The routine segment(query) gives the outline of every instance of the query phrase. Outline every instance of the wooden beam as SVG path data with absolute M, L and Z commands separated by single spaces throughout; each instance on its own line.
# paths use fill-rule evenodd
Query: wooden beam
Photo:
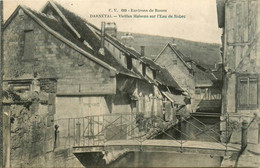
M 227 43 L 229 47 L 230 46 L 245 46 L 250 44 L 250 42 L 237 42 L 235 43 Z
M 254 39 L 249 46 L 249 47 L 246 52 L 245 55 L 244 54 L 241 60 L 235 70 L 235 73 L 239 68 L 240 70 L 242 66 L 245 59 L 250 56 L 251 51 L 253 50 L 258 41 L 260 35 L 260 31 L 258 34 L 256 34 Z

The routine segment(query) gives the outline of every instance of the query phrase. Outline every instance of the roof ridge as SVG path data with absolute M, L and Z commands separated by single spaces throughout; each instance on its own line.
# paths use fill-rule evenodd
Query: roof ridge
M 159 54 L 158 54 L 154 60 L 155 61 L 159 58 L 168 45 L 169 44 L 168 42 Z
M 81 38 L 81 36 L 77 30 L 72 26 L 68 20 L 56 5 L 58 4 L 58 5 L 62 7 L 62 6 L 52 0 L 50 1 L 49 1 L 52 6 L 53 6 L 56 11 L 64 21 L 72 30 L 77 36 L 79 38 Z
M 169 43 L 171 42 L 168 42 L 165 48 L 168 46 L 170 47 L 181 60 L 185 66 L 189 69 L 192 69 L 186 62 L 183 58 L 184 57 L 180 56 L 181 51 L 176 49 L 177 48 L 173 46 Z

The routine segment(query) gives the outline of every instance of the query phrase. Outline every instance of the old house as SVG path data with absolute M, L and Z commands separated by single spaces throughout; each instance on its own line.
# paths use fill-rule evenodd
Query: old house
M 190 59 L 182 54 L 176 47 L 175 45 L 168 43 L 154 60 L 154 62 L 161 66 L 166 68 L 174 79 L 178 82 L 179 86 L 189 95 L 191 104 L 187 106 L 187 110 L 191 112 L 195 110 L 193 109 L 192 109 L 194 102 L 195 83 L 194 80 L 194 72 L 192 68 L 192 64 Z
M 64 151 L 54 150 L 57 138 L 53 128 L 59 129 L 61 145 L 73 145 L 66 137 L 74 134 L 66 131 L 76 127 L 75 118 L 116 113 L 124 113 L 139 112 L 148 118 L 154 115 L 163 116 L 163 100 L 169 99 L 176 104 L 180 104 L 175 97 L 170 98 L 162 93 L 166 91 L 173 95 L 182 96 L 183 90 L 169 74 L 167 70 L 157 65 L 155 66 L 143 58 L 144 53 L 140 54 L 134 50 L 125 46 L 116 39 L 116 28 L 113 23 L 107 27 L 102 23 L 101 30 L 77 16 L 56 3 L 48 2 L 40 13 L 20 5 L 4 24 L 4 88 L 6 92 L 4 102 L 4 111 L 10 114 L 11 147 L 10 145 L 12 166 L 26 166 L 30 165 L 45 166 L 81 166 L 72 154 L 70 147 Z M 168 121 L 173 120 L 173 107 L 167 102 L 166 113 Z M 94 134 L 100 130 L 93 127 Z M 74 123 L 69 120 L 73 119 Z
M 245 120 L 249 123 L 251 122 L 255 114 L 260 115 L 259 111 L 260 93 L 260 84 L 259 80 L 260 70 L 260 42 L 259 38 L 260 22 L 260 2 L 257 0 L 250 0 L 246 1 L 242 0 L 217 0 L 218 23 L 219 27 L 223 29 L 222 40 L 222 48 L 223 66 L 224 74 L 223 78 L 224 82 L 223 84 L 222 111 L 222 115 L 225 116 L 229 115 L 231 123 L 241 125 L 242 121 Z M 249 127 L 248 137 L 251 137 L 247 140 L 251 143 L 259 143 L 258 137 L 260 126 L 255 122 Z M 225 125 L 222 123 L 221 128 L 223 133 L 225 133 Z M 241 139 L 231 139 L 231 142 L 239 141 Z
M 191 104 L 189 108 L 190 112 L 203 111 L 208 111 L 206 112 L 212 111 L 220 113 L 221 109 L 221 99 L 222 77 L 222 72 L 220 66 L 218 66 L 213 70 L 206 68 L 200 64 L 197 59 L 196 61 L 189 57 L 184 55 L 181 51 L 178 50 L 176 45 L 168 43 L 158 56 L 154 60 L 155 62 L 164 67 L 168 70 L 173 78 L 175 78 L 179 85 L 188 93 L 191 100 Z
M 160 97 L 155 91 L 151 92 L 151 90 L 158 90 L 158 83 L 159 79 L 163 83 L 168 86 L 173 87 L 180 89 L 179 85 L 175 85 L 176 80 L 170 80 L 175 82 L 165 84 L 164 82 L 167 78 L 156 79 L 167 75 L 157 75 L 158 73 L 162 74 L 167 74 L 166 70 L 160 72 L 160 68 L 153 66 L 152 63 L 142 58 L 145 56 L 145 49 L 142 45 L 140 54 L 131 47 L 131 43 L 133 43 L 133 37 L 128 33 L 121 40 L 124 42 L 122 43 L 116 38 L 117 28 L 115 23 L 106 23 L 105 28 L 106 33 L 104 35 L 104 47 L 113 55 L 115 59 L 119 62 L 126 68 L 137 75 L 143 80 L 149 83 L 155 88 L 148 91 L 142 90 L 145 88 L 136 88 L 133 93 L 135 97 L 139 96 L 140 101 L 137 102 L 136 107 L 137 107 L 136 111 L 145 112 L 145 116 L 149 116 L 153 113 L 157 113 L 158 109 L 152 112 L 151 106 L 152 102 L 149 101 L 151 96 Z M 61 17 L 60 20 L 64 20 L 61 14 L 58 16 L 53 13 L 61 13 L 66 17 L 64 23 L 71 23 L 72 26 L 77 33 L 75 34 L 80 34 L 82 39 L 91 46 L 97 46 L 95 50 L 99 50 L 99 43 L 97 44 L 95 42 L 102 38 L 102 30 L 101 30 L 92 24 L 77 16 L 64 8 L 60 5 L 56 3 L 52 2 L 48 2 L 41 12 L 46 13 L 52 13 L 57 17 Z M 142 84 L 137 82 L 137 86 L 141 86 Z M 161 104 L 159 100 L 156 104 Z M 88 38 L 87 36 L 91 36 L 93 38 Z M 73 31 L 73 29 L 71 28 L 68 30 Z M 68 24 L 67 28 L 71 27 Z M 146 89 L 148 87 L 144 84 Z M 156 106 L 159 108 L 161 106 Z
M 94 56 L 90 48 L 82 44 L 76 39 L 60 24 L 53 18 L 36 12 L 25 7 L 19 6 L 5 24 L 4 31 L 4 61 L 5 71 L 4 80 L 5 90 L 8 90 L 10 98 L 5 102 L 5 111 L 10 113 L 12 117 L 11 138 L 12 139 L 11 150 L 12 166 L 32 164 L 44 164 L 44 160 L 50 156 L 53 149 L 53 133 L 54 119 L 62 117 L 76 117 L 85 116 L 95 112 L 96 114 L 109 113 L 109 109 L 106 96 L 116 94 L 116 73 L 120 65 L 116 66 L 100 60 Z M 70 98 L 70 101 L 65 100 L 66 96 Z M 66 110 L 70 110 L 70 113 L 66 113 Z M 37 157 L 37 160 L 32 159 Z
M 138 105 L 135 101 L 129 103 L 129 94 L 133 96 L 130 97 L 136 97 L 140 96 L 147 101 L 148 105 L 149 96 L 154 95 L 154 73 L 147 68 L 147 73 L 144 73 L 145 70 L 142 70 L 143 62 L 134 54 L 119 42 L 115 38 L 117 29 L 115 24 L 107 24 L 103 23 L 102 29 L 99 29 L 73 13 L 67 10 L 60 5 L 54 2 L 48 2 L 43 9 L 42 12 L 46 14 L 50 13 L 60 21 L 68 31 L 75 32 L 71 34 L 73 34 L 75 38 L 83 44 L 91 47 L 94 52 L 98 52 L 101 60 L 106 60 L 110 62 L 119 64 L 124 71 L 133 74 L 125 78 L 121 75 L 117 76 L 118 85 L 117 83 L 117 93 L 125 94 L 126 97 L 117 97 L 119 96 L 108 98 L 111 100 L 116 99 L 116 102 L 113 105 L 113 112 L 115 113 L 124 111 L 126 112 L 137 111 L 141 112 L 146 111 L 148 117 L 151 112 L 149 104 L 146 109 L 142 109 L 145 105 Z M 101 42 L 103 46 L 106 53 L 101 53 L 103 52 L 100 48 Z M 118 101 L 125 101 L 124 106 L 117 102 Z M 129 80 L 129 77 L 133 79 L 135 80 Z M 146 85 L 146 87 L 142 87 L 142 85 Z M 148 86 L 146 82 L 150 83 Z
M 202 66 L 197 63 L 199 62 L 194 62 L 193 71 L 194 69 L 195 87 L 195 97 L 194 110 L 195 108 L 197 112 L 204 112 L 208 113 L 210 112 L 217 113 L 221 113 L 221 103 L 222 83 L 222 70 L 219 65 L 218 67 L 217 65 L 215 69 L 207 69 Z

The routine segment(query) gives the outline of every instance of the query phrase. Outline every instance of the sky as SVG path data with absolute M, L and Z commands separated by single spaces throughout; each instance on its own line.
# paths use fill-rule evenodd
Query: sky
M 222 30 L 218 28 L 217 19 L 216 4 L 216 0 L 72 0 L 54 0 L 69 10 L 84 18 L 91 23 L 99 27 L 101 26 L 101 21 L 110 22 L 116 22 L 118 31 L 138 33 L 156 35 L 179 38 L 195 41 L 211 43 L 220 43 L 220 39 Z M 43 8 L 47 1 L 48 0 L 4 0 L 4 20 L 7 20 L 12 13 L 16 8 L 20 4 L 24 5 L 33 9 L 39 11 Z M 142 18 L 135 18 L 134 15 L 142 15 Z M 119 15 L 126 15 L 129 17 L 119 17 Z M 175 14 L 178 17 L 174 17 Z M 106 16 L 112 16 L 107 18 Z

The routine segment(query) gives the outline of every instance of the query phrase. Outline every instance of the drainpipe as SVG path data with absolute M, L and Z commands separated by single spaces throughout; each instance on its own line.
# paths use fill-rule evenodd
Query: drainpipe
M 104 45 L 105 41 L 105 23 L 103 20 L 101 23 L 101 46 L 99 50 L 99 52 L 101 55 L 105 55 Z

